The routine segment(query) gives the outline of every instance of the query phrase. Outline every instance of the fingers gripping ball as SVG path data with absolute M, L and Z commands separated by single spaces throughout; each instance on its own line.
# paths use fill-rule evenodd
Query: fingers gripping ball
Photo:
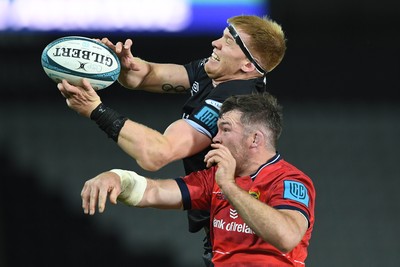
M 141 176 L 136 173 L 132 171 L 128 171 L 119 169 L 114 169 L 109 171 L 116 173 L 120 177 L 121 183 L 121 193 L 118 197 L 118 200 L 122 202 L 127 205 L 136 206 L 142 199 L 147 186 L 147 181 L 145 177 Z
M 89 38 L 77 36 L 70 36 L 60 38 L 48 44 L 43 51 L 41 57 L 41 64 L 47 76 L 57 83 L 60 83 L 62 79 L 66 79 L 70 83 L 78 86 L 82 86 L 82 78 L 86 78 L 95 90 L 103 89 L 109 86 L 117 80 L 121 70 L 120 62 L 116 54 L 108 47 L 101 43 Z

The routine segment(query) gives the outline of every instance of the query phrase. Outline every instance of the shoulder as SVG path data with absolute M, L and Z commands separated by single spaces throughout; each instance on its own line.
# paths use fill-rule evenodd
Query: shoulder
M 208 59 L 206 58 L 201 59 L 195 60 L 183 65 L 191 78 L 192 78 L 197 75 L 202 75 L 208 77 L 205 71 L 204 66 Z
M 313 186 L 313 183 L 310 177 L 301 170 L 292 164 L 288 162 L 283 159 L 282 159 L 272 166 L 272 170 L 276 175 L 276 176 L 280 177 L 284 179 L 290 179 L 302 181 Z
M 311 223 L 313 222 L 314 210 L 316 194 L 314 185 L 310 177 L 296 167 L 282 159 L 277 162 L 263 169 L 258 178 L 258 183 L 265 184 L 268 192 L 268 204 L 278 209 L 293 209 L 301 211 Z
M 213 97 L 220 97 L 224 98 L 220 100 L 223 100 L 232 95 L 241 95 L 254 93 L 258 92 L 265 91 L 265 85 L 262 80 L 263 79 L 257 78 L 253 79 L 247 80 L 234 80 L 228 81 L 221 83 L 211 92 L 210 96 Z

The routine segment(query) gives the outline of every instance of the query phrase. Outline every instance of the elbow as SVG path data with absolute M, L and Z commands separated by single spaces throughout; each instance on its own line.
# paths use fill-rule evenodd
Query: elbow
M 163 167 L 162 165 L 152 164 L 147 163 L 149 162 L 144 162 L 146 163 L 139 161 L 137 161 L 138 165 L 143 169 L 147 171 L 149 171 L 153 172 L 157 171 Z
M 288 253 L 293 250 L 296 246 L 292 246 L 288 244 L 282 244 L 279 246 L 277 246 L 277 250 L 278 249 L 283 253 Z
M 283 253 L 288 253 L 294 249 L 300 242 L 302 238 L 298 235 L 294 233 L 290 234 L 286 233 L 282 233 L 284 234 L 278 236 L 273 240 L 265 241 L 270 243 L 278 249 Z M 267 240 L 267 238 L 263 238 L 263 240 Z
M 291 240 L 281 240 L 277 242 L 276 241 L 275 247 L 281 251 L 283 253 L 288 253 L 294 249 L 298 244 L 299 242 Z
M 150 162 L 146 160 L 137 160 L 138 165 L 143 169 L 147 171 L 155 172 L 156 171 L 160 170 L 165 164 L 164 165 L 159 163 L 160 162 Z
M 159 170 L 166 165 L 171 162 L 171 158 L 164 153 L 163 154 L 161 151 L 156 154 L 148 155 L 147 156 L 137 160 L 138 165 L 145 170 L 154 172 Z

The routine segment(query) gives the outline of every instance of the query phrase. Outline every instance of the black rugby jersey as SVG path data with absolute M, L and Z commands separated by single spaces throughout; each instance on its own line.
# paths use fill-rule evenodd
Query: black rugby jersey
M 217 123 L 220 106 L 229 96 L 234 95 L 249 94 L 253 92 L 260 92 L 265 91 L 265 84 L 262 77 L 248 80 L 234 80 L 225 82 L 218 85 L 214 88 L 212 81 L 205 72 L 204 65 L 208 59 L 206 59 L 194 61 L 184 65 L 187 71 L 190 83 L 192 86 L 190 91 L 191 95 L 182 108 L 183 118 L 192 126 L 212 139 L 217 134 Z M 209 212 L 200 210 L 190 210 L 188 213 L 189 232 L 197 232 L 204 227 L 206 228 L 210 226 L 209 216 Z M 183 159 L 184 167 L 186 174 L 201 170 L 206 169 L 206 165 L 204 161 L 204 157 L 211 148 L 211 146 L 192 156 Z
M 189 80 L 192 85 L 191 90 L 191 95 L 182 108 L 183 118 L 192 126 L 199 131 L 207 135 L 211 139 L 217 134 L 217 123 L 220 106 L 230 95 L 239 95 L 265 91 L 265 84 L 262 77 L 248 80 L 234 80 L 225 82 L 218 85 L 214 88 L 212 81 L 205 72 L 204 65 L 208 59 L 194 61 L 184 65 L 188 73 Z M 186 174 L 196 171 L 205 169 L 204 157 L 211 147 L 209 147 L 199 153 L 187 158 L 183 159 L 184 166 Z

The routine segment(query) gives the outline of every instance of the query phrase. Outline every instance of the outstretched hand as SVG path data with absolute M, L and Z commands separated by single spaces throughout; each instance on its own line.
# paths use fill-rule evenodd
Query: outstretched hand
M 121 71 L 117 81 L 126 88 L 133 89 L 140 87 L 144 80 L 151 70 L 150 64 L 147 62 L 137 57 L 134 57 L 131 50 L 133 43 L 132 39 L 127 39 L 124 43 L 118 42 L 114 45 L 108 38 L 104 38 L 98 41 L 100 41 L 116 53 L 120 61 L 121 67 Z
M 122 70 L 125 70 L 130 71 L 128 70 L 138 71 L 139 69 L 137 65 L 135 64 L 134 57 L 131 51 L 131 49 L 133 42 L 131 39 L 128 39 L 124 42 L 126 43 L 118 42 L 114 45 L 108 38 L 104 38 L 100 41 L 107 46 L 115 52 L 120 60 Z
M 108 196 L 111 203 L 117 204 L 117 198 L 121 192 L 121 182 L 119 177 L 116 173 L 112 172 L 104 172 L 93 178 L 85 182 L 84 186 L 81 192 L 82 203 L 82 207 L 85 214 L 89 214 L 91 215 L 95 214 L 96 206 L 98 206 L 98 210 L 101 214 L 105 209 L 106 201 Z
M 100 98 L 87 79 L 82 79 L 82 87 L 72 85 L 65 80 L 62 80 L 62 82 L 57 84 L 57 86 L 62 95 L 66 98 L 66 102 L 69 107 L 77 112 L 82 115 L 89 118 L 91 113 L 101 102 Z

